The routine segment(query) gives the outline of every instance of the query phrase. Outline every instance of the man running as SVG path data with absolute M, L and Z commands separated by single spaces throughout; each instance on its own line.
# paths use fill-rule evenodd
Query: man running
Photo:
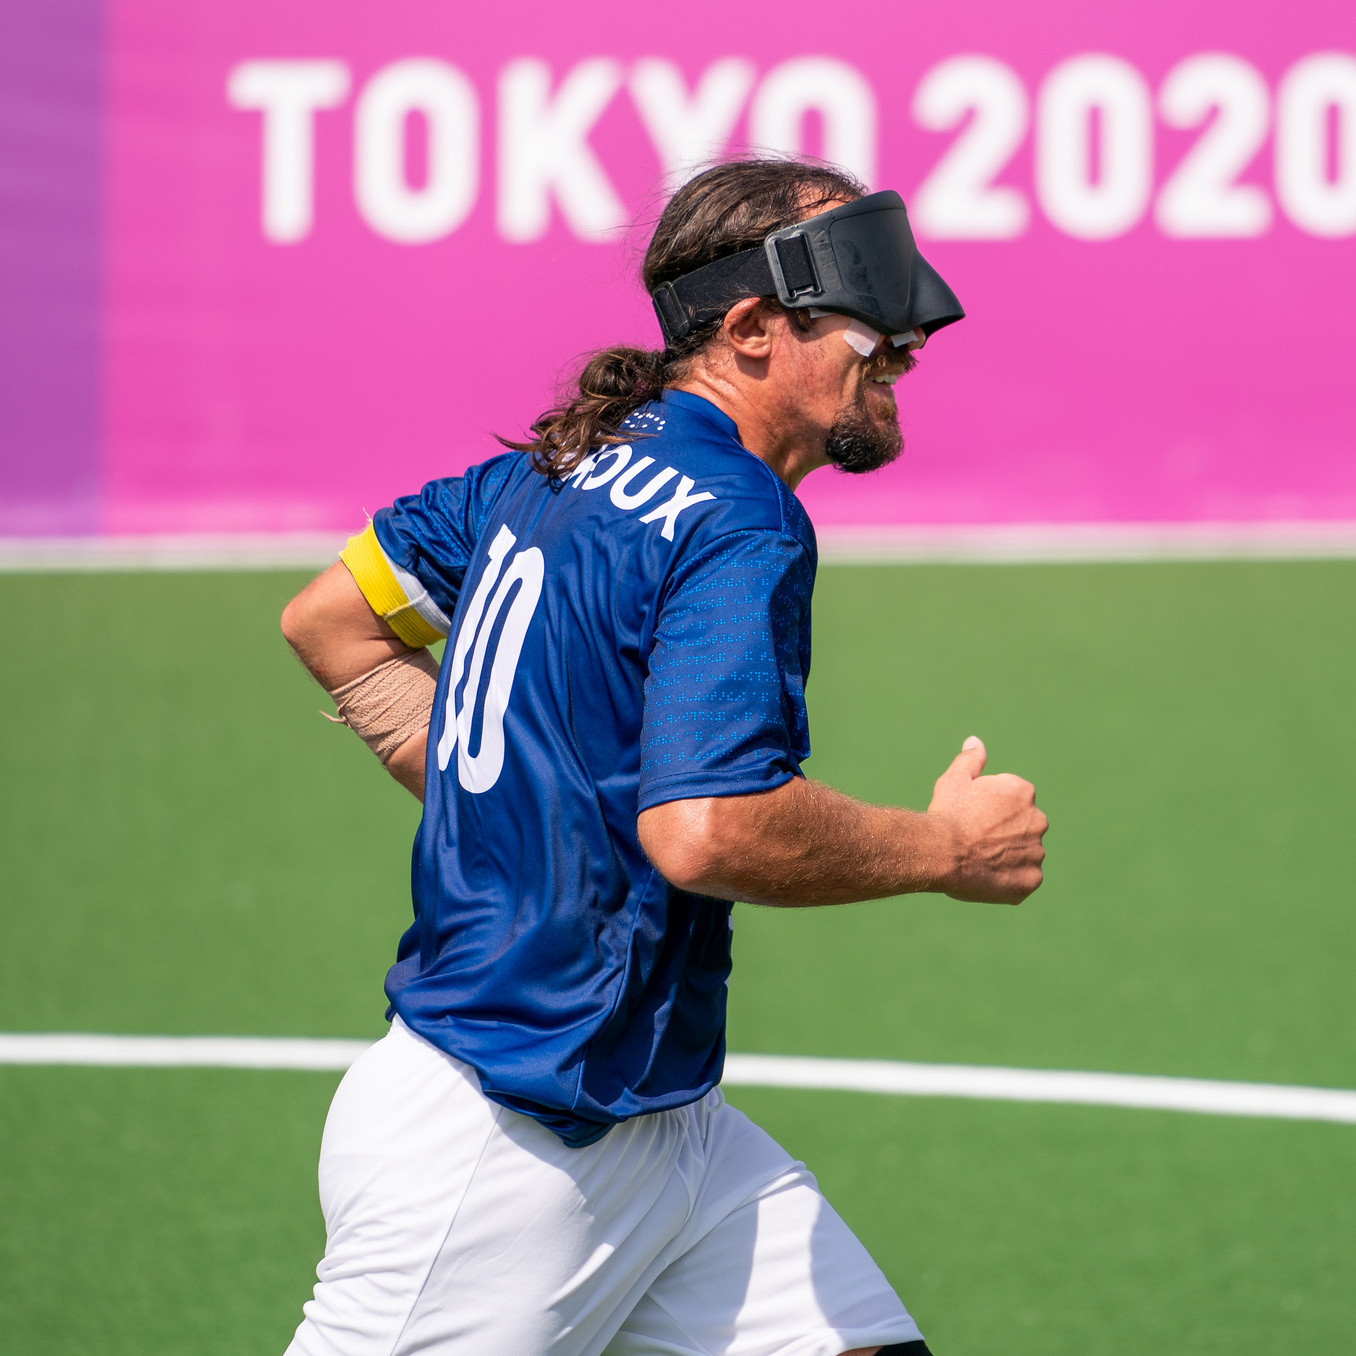
M 642 268 L 666 340 L 662 350 L 608 349 L 588 361 L 575 392 L 509 451 L 386 508 L 284 612 L 286 638 L 390 772 L 425 803 L 413 858 L 414 916 L 386 982 L 393 1029 L 345 1075 L 327 1120 L 319 1170 L 328 1247 L 290 1352 L 303 1356 L 715 1356 L 926 1355 L 921 1333 L 879 1269 L 820 1193 L 813 1177 L 720 1095 L 733 899 L 796 908 L 933 890 L 966 899 L 1017 904 L 1040 884 L 1046 822 L 1026 781 L 982 774 L 986 751 L 972 738 L 939 780 L 927 813 L 867 805 L 803 777 L 815 534 L 793 491 L 818 466 L 867 473 L 900 453 L 894 387 L 929 334 L 963 315 L 953 295 L 916 252 L 901 201 L 818 165 L 755 159 L 710 169 L 677 192 L 660 219 Z M 449 637 L 440 667 L 425 647 Z

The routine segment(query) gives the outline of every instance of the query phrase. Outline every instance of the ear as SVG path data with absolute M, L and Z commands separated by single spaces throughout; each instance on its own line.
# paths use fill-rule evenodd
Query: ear
M 733 350 L 741 356 L 756 360 L 768 358 L 777 344 L 777 322 L 782 318 L 766 307 L 760 298 L 748 298 L 736 303 L 727 313 L 722 324 L 722 332 Z

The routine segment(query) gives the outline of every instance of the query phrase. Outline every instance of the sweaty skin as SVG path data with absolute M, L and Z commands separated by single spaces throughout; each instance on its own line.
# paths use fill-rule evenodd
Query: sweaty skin
M 709 400 L 735 421 L 744 447 L 767 463 L 793 491 L 808 473 L 830 463 L 824 451 L 830 429 L 841 411 L 863 400 L 869 416 L 897 436 L 898 420 L 893 383 L 915 365 L 912 355 L 882 337 L 872 354 L 864 357 L 842 339 L 850 318 L 835 314 L 819 317 L 803 330 L 792 324 L 786 313 L 752 297 L 736 304 L 727 314 L 716 342 L 690 360 L 687 372 L 674 386 Z
M 1047 817 L 1036 807 L 1033 785 L 1013 775 L 982 776 L 987 751 L 973 738 L 939 779 L 927 812 L 869 805 L 799 776 L 769 793 L 668 802 L 639 814 L 639 839 L 657 869 L 678 887 L 717 897 L 790 907 L 830 904 L 917 892 L 939 892 L 970 901 L 1018 904 L 1041 885 Z M 884 340 L 869 358 L 856 353 L 841 337 L 847 317 L 826 315 L 803 330 L 756 298 L 732 307 L 712 348 L 696 356 L 677 388 L 705 397 L 736 421 L 743 446 L 766 462 L 793 490 L 812 469 L 828 464 L 824 443 L 839 411 L 861 399 L 874 420 L 898 424 L 893 388 L 870 377 L 903 375 L 911 360 Z M 359 676 L 407 648 L 371 610 L 344 564 L 335 564 L 290 602 L 281 620 L 284 634 L 304 664 L 328 690 Z M 387 770 L 422 800 L 426 729 L 397 750 Z

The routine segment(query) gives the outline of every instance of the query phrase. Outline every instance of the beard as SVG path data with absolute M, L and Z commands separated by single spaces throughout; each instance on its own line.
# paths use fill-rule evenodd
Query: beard
M 886 419 L 873 416 L 866 403 L 865 381 L 855 401 L 839 410 L 828 432 L 825 445 L 825 456 L 839 470 L 848 474 L 866 474 L 882 468 L 897 459 L 903 449 L 903 439 L 896 416 Z

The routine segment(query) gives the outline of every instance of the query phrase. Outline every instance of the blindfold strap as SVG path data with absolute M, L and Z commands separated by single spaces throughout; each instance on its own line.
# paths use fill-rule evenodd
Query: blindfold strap
M 736 302 L 749 297 L 776 296 L 776 289 L 764 247 L 760 245 L 717 260 L 673 281 L 660 284 L 651 296 L 666 342 L 671 345 L 683 339 L 696 328 L 724 315 Z

